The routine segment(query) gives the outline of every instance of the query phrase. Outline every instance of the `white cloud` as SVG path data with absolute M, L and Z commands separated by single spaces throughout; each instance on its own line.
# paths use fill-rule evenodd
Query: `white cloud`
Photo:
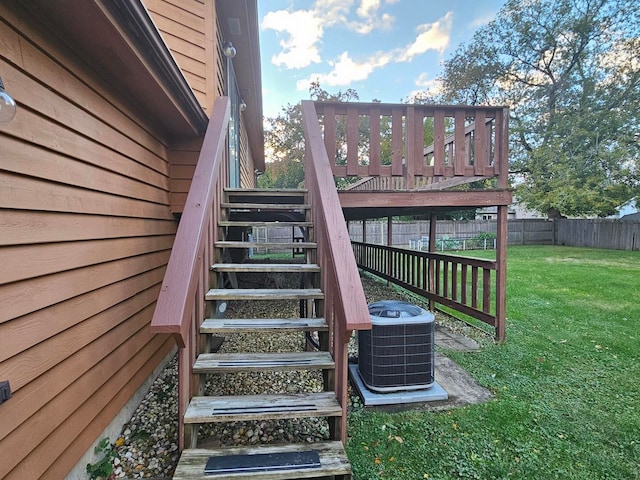
M 437 79 L 429 79 L 429 77 L 427 73 L 421 73 L 415 81 L 415 85 L 419 87 L 424 89 L 428 89 L 435 85 L 437 83 Z
M 488 12 L 474 19 L 470 23 L 470 28 L 475 30 L 489 23 L 495 19 L 496 12 Z
M 381 0 L 361 0 L 360 5 L 357 10 L 357 14 L 362 18 L 367 18 L 372 16 L 376 14 L 379 9 L 381 5 Z
M 271 60 L 273 64 L 290 69 L 300 69 L 321 61 L 319 46 L 321 44 L 325 28 L 331 26 L 341 24 L 360 34 L 367 34 L 376 29 L 390 29 L 394 22 L 394 17 L 385 13 L 380 14 L 381 0 L 321 0 L 316 0 L 311 10 L 283 10 L 267 12 L 260 27 L 266 30 L 271 29 L 284 36 L 279 42 L 282 49 L 279 53 L 273 55 Z M 355 4 L 358 4 L 354 15 L 358 18 L 354 21 L 349 18 Z M 395 0 L 387 0 L 388 4 Z
M 411 91 L 408 96 L 408 100 L 414 102 L 425 98 L 437 96 L 438 94 L 442 92 L 442 83 L 437 79 L 430 79 L 427 73 L 421 73 L 414 82 L 418 89 Z
M 349 85 L 354 82 L 365 80 L 377 69 L 393 63 L 409 62 L 415 57 L 432 49 L 441 53 L 449 44 L 453 13 L 449 12 L 435 23 L 422 25 L 418 27 L 419 34 L 413 42 L 406 47 L 394 49 L 386 52 L 378 52 L 367 60 L 359 62 L 351 58 L 347 52 L 343 52 L 337 61 L 328 63 L 333 68 L 327 73 L 313 73 L 306 78 L 298 81 L 296 85 L 299 91 L 306 91 L 309 87 L 310 83 L 317 80 L 321 85 L 342 87 Z M 427 81 L 422 76 L 422 81 Z
M 322 38 L 323 28 L 321 20 L 315 17 L 313 11 L 300 10 L 291 12 L 283 10 L 266 13 L 262 23 L 262 29 L 272 29 L 278 32 L 284 32 L 287 36 L 279 41 L 282 51 L 272 57 L 271 62 L 278 66 L 283 66 L 290 69 L 307 67 L 312 63 L 317 63 L 321 62 L 318 45 Z
M 420 55 L 430 50 L 436 51 L 442 54 L 449 44 L 451 33 L 453 17 L 453 13 L 449 11 L 446 15 L 435 22 L 428 24 L 423 24 L 417 27 L 419 33 L 414 42 L 406 48 L 406 51 L 400 56 L 400 61 L 410 61 L 415 57 Z
M 360 0 L 360 3 L 356 11 L 359 20 L 348 22 L 346 23 L 347 27 L 362 35 L 370 33 L 375 29 L 390 30 L 396 18 L 386 13 L 380 14 L 381 4 L 381 0 Z
M 310 82 L 318 80 L 322 86 L 345 86 L 358 81 L 366 80 L 374 70 L 381 68 L 392 62 L 392 54 L 380 52 L 363 62 L 356 62 L 350 57 L 348 52 L 343 52 L 337 61 L 329 63 L 332 67 L 331 71 L 325 74 L 317 73 L 312 74 L 307 78 L 297 82 L 297 89 L 303 91 L 309 88 Z

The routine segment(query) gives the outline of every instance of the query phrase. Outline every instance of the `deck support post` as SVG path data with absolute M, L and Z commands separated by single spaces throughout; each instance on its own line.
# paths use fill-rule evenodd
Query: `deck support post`
M 506 280 L 507 258 L 507 230 L 508 226 L 507 219 L 508 206 L 498 206 L 498 212 L 496 242 L 496 264 L 495 311 L 495 330 L 496 340 L 500 342 L 504 341 L 505 337 L 506 323 Z

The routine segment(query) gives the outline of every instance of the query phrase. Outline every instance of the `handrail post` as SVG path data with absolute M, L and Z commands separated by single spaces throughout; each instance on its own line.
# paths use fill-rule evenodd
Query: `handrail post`
M 335 363 L 335 392 L 343 412 L 340 425 L 336 426 L 342 440 L 346 443 L 346 422 L 348 386 L 348 343 L 354 330 L 371 329 L 371 321 L 368 312 L 366 300 L 360 279 L 348 232 L 335 185 L 332 172 L 314 103 L 310 101 L 302 101 L 303 126 L 305 141 L 305 164 L 306 186 L 309 192 L 312 218 L 316 235 L 317 250 L 322 269 L 322 289 L 326 296 L 323 302 L 324 316 L 329 324 L 329 331 L 332 336 L 331 350 Z
M 197 353 L 197 321 L 202 320 L 204 296 L 208 281 L 208 272 L 215 239 L 215 225 L 221 197 L 219 193 L 226 184 L 225 166 L 222 158 L 230 112 L 230 100 L 226 97 L 219 97 L 215 102 L 175 239 L 150 327 L 152 333 L 172 334 L 178 346 L 178 416 L 182 419 L 195 388 L 192 366 Z M 179 420 L 179 449 L 183 450 L 185 443 L 185 425 Z

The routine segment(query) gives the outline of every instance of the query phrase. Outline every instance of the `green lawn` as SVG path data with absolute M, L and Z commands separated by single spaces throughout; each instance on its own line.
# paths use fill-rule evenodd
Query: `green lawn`
M 353 464 L 354 479 L 392 478 L 397 479 L 508 478 L 531 479 L 569 478 L 578 479 L 639 479 L 640 472 L 640 252 L 630 252 L 546 246 L 542 247 L 514 247 L 509 249 L 508 274 L 507 341 L 501 345 L 489 344 L 475 353 L 445 352 L 495 394 L 495 399 L 485 404 L 442 412 L 415 411 L 393 414 L 360 408 L 350 413 L 348 453 Z

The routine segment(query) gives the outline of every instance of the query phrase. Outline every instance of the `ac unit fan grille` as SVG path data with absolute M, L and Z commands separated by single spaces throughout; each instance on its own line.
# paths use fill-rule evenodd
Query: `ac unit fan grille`
M 434 383 L 434 322 L 424 323 L 381 325 L 373 325 L 371 331 L 359 331 L 359 353 L 358 368 L 363 381 L 371 390 L 386 391 L 409 390 L 421 388 L 427 388 Z

